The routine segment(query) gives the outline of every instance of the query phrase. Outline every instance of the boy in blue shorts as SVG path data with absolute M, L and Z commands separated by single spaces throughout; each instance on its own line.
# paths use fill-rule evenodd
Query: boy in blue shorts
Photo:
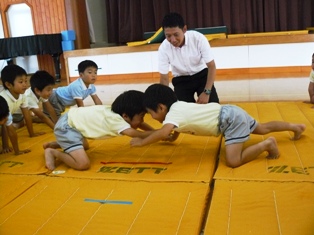
M 180 132 L 196 135 L 205 136 L 215 136 L 224 135 L 226 148 L 226 162 L 229 167 L 238 167 L 257 158 L 262 152 L 267 151 L 269 159 L 275 159 L 279 157 L 279 153 L 275 137 L 270 137 L 259 143 L 243 149 L 243 144 L 248 140 L 251 133 L 262 135 L 272 132 L 291 131 L 294 133 L 293 141 L 299 139 L 302 133 L 306 128 L 304 124 L 295 124 L 279 121 L 275 121 L 264 123 L 258 123 L 242 109 L 233 105 L 221 105 L 217 103 L 200 104 L 194 103 L 188 103 L 183 101 L 179 101 L 172 89 L 161 84 L 153 84 L 146 89 L 144 97 L 144 105 L 153 118 L 164 124 L 162 128 L 155 131 L 145 139 L 135 138 L 130 141 L 131 146 L 142 146 L 166 139 L 170 141 L 176 140 Z
M 122 135 L 126 135 L 132 137 L 137 137 L 144 138 L 154 129 L 144 122 L 144 117 L 146 110 L 143 104 L 143 92 L 131 90 L 123 93 L 117 97 L 111 106 L 107 105 L 95 105 L 87 107 L 75 108 L 71 108 L 68 112 L 61 116 L 55 126 L 54 132 L 57 140 L 57 142 L 44 143 L 46 167 L 50 170 L 55 170 L 55 160 L 63 162 L 70 167 L 77 170 L 87 170 L 90 166 L 90 161 L 86 151 L 89 147 L 87 139 L 93 139 L 110 138 Z M 56 149 L 61 147 L 64 153 Z M 144 131 L 135 130 L 139 128 Z
M 53 91 L 52 95 L 49 97 L 49 101 L 54 108 L 58 119 L 63 111 L 64 112 L 66 107 L 76 105 L 79 107 L 83 107 L 84 105 L 83 100 L 90 95 L 96 105 L 101 105 L 102 103 L 96 93 L 96 89 L 94 83 L 96 83 L 98 66 L 94 61 L 86 60 L 79 63 L 78 68 L 79 73 L 80 77 L 68 85 L 69 86 L 59 87 Z M 44 108 L 45 115 L 49 115 L 45 107 Z

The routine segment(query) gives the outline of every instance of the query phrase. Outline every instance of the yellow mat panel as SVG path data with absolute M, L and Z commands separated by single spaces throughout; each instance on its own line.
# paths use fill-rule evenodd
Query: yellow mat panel
M 44 125 L 35 123 L 33 128 L 39 131 L 45 131 L 47 134 L 34 138 L 30 138 L 25 127 L 18 130 L 18 134 L 20 143 L 20 149 L 27 148 L 31 149 L 31 153 L 16 156 L 11 153 L 1 155 L 0 166 L 0 173 L 19 174 L 53 174 L 64 177 L 94 178 L 105 179 L 137 180 L 150 181 L 196 181 L 209 182 L 213 176 L 221 143 L 221 137 L 200 137 L 182 134 L 179 139 L 172 143 L 161 142 L 148 146 L 133 148 L 130 147 L 130 137 L 124 136 L 101 140 L 89 140 L 90 148 L 87 152 L 90 157 L 91 163 L 91 168 L 86 171 L 77 171 L 67 167 L 64 163 L 58 165 L 54 172 L 49 172 L 45 166 L 43 144 L 50 141 L 56 141 L 51 129 Z M 146 122 L 158 129 L 161 125 L 148 115 L 145 118 Z
M 34 126 L 34 132 L 45 132 L 45 134 L 37 137 L 30 138 L 27 130 L 25 126 L 17 130 L 18 140 L 20 149 L 29 149 L 32 151 L 29 153 L 15 156 L 14 153 L 0 154 L 0 173 L 19 174 L 42 174 L 48 172 L 45 166 L 42 144 L 46 142 L 53 141 L 54 139 L 53 131 L 47 125 L 35 123 Z
M 160 27 L 155 33 L 154 35 L 146 40 L 140 41 L 131 42 L 127 42 L 127 45 L 130 46 L 137 46 L 144 45 L 152 43 L 158 43 L 162 42 L 162 41 L 165 37 L 164 38 L 164 33 L 162 27 Z
M 310 107 L 303 103 L 299 102 L 266 102 L 262 103 L 242 103 L 238 104 L 250 113 L 255 118 L 261 122 L 266 122 L 274 120 L 278 120 L 297 123 L 304 123 L 307 127 L 301 139 L 296 141 L 291 141 L 292 133 L 290 132 L 283 132 L 273 133 L 263 136 L 255 135 L 251 135 L 251 139 L 245 144 L 245 147 L 259 142 L 273 135 L 277 140 L 280 155 L 279 159 L 271 160 L 266 159 L 266 153 L 262 154 L 259 158 L 240 167 L 234 169 L 226 166 L 225 159 L 225 151 L 224 140 L 222 140 L 222 144 L 219 164 L 214 176 L 215 179 L 233 179 L 271 181 L 303 181 L 314 182 L 314 159 L 313 155 L 314 151 L 314 129 L 313 124 L 314 110 L 308 111 Z M 310 115 L 313 115 L 311 119 Z
M 14 200 L 28 189 L 31 187 L 41 179 L 45 176 L 29 175 L 14 175 L 0 174 L 0 191 L 1 189 L 0 198 L 0 209 L 2 208 Z M 1 229 L 0 232 L 1 234 Z
M 260 182 L 238 181 L 231 181 L 217 180 L 215 184 L 213 196 L 203 235 L 248 234 L 260 235 L 271 234 L 298 234 L 302 235 L 309 234 L 313 234 L 314 228 L 314 183 L 276 182 Z
M 55 172 L 60 173 L 58 176 L 67 177 L 90 178 L 130 180 L 155 181 L 196 181 L 209 182 L 213 176 L 221 141 L 221 138 L 211 137 L 199 137 L 188 135 L 181 135 L 177 141 L 173 143 L 165 143 L 161 142 L 148 146 L 137 148 L 131 148 L 129 145 L 130 137 L 119 137 L 102 141 L 97 139 L 90 143 L 91 147 L 88 151 L 91 161 L 91 169 L 82 172 L 74 170 L 63 164 L 57 167 Z
M 234 38 L 245 37 L 243 38 L 250 37 L 255 37 L 268 36 L 272 36 L 289 35 L 302 35 L 307 34 L 309 33 L 309 29 L 307 30 L 301 30 L 287 31 L 269 32 L 256 33 L 238 34 L 230 34 L 229 33 L 228 38 Z
M 209 189 L 208 184 L 202 183 L 154 183 L 80 179 L 75 179 L 55 177 L 45 177 L 15 200 L 0 210 L 0 228 L 1 234 L 11 235 L 22 234 L 89 234 L 165 234 L 199 234 L 201 227 L 204 211 L 204 207 Z

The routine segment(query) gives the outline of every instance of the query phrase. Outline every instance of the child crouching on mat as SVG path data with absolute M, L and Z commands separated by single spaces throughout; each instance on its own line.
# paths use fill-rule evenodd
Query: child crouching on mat
M 314 54 L 313 52 L 312 59 L 312 64 L 311 68 L 312 68 L 309 78 L 310 80 L 308 88 L 308 91 L 310 99 L 310 103 L 314 104 Z M 314 106 L 311 107 L 314 108 Z
M 143 104 L 143 97 L 144 93 L 139 91 L 131 90 L 123 93 L 117 97 L 111 106 L 107 105 L 100 105 L 76 108 L 72 108 L 59 119 L 55 126 L 54 133 L 58 142 L 44 143 L 46 167 L 50 170 L 55 170 L 55 160 L 63 162 L 70 167 L 77 170 L 87 170 L 90 166 L 90 161 L 86 151 L 89 147 L 87 138 L 95 139 L 115 137 L 121 135 L 143 138 L 147 137 L 153 128 L 144 122 L 144 117 L 146 110 Z M 61 147 L 64 153 L 56 149 Z M 135 130 L 138 128 L 145 131 Z
M 242 109 L 233 105 L 221 105 L 217 103 L 200 104 L 183 102 L 178 100 L 172 89 L 161 84 L 154 84 L 146 89 L 144 96 L 144 105 L 153 118 L 164 124 L 162 128 L 154 131 L 151 135 L 143 139 L 139 138 L 134 138 L 130 141 L 131 146 L 142 146 L 156 142 L 165 139 L 172 141 L 176 140 L 180 132 L 190 134 L 204 136 L 215 136 L 224 135 L 226 148 L 226 162 L 229 167 L 238 167 L 257 158 L 264 151 L 268 152 L 267 158 L 271 159 L 275 159 L 279 157 L 279 152 L 275 137 L 270 137 L 259 143 L 243 149 L 243 145 L 249 138 L 250 133 L 262 135 L 272 132 L 288 131 L 292 131 L 294 134 L 293 140 L 298 140 L 306 127 L 304 124 L 295 124 L 279 121 L 275 121 L 264 123 L 258 123 Z

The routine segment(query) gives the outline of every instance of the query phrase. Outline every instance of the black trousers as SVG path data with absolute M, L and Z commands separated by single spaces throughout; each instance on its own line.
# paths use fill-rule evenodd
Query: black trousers
M 195 98 L 195 92 L 199 96 L 204 90 L 207 80 L 208 69 L 206 67 L 205 69 L 198 73 L 191 76 L 181 76 L 175 77 L 172 79 L 172 83 L 174 87 L 174 91 L 177 96 L 178 100 L 182 101 L 191 102 L 196 102 Z M 215 88 L 213 84 L 211 91 L 209 102 L 214 102 L 219 103 L 219 99 Z

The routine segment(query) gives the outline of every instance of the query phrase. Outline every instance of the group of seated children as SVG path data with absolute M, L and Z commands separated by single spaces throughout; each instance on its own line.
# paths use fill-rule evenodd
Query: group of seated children
M 53 89 L 52 77 L 47 72 L 41 71 L 36 72 L 30 79 L 31 86 L 27 92 L 27 82 L 25 70 L 16 65 L 9 65 L 2 70 L 1 79 L 5 90 L 0 93 L 1 110 L 0 115 L 0 123 L 2 127 L 2 134 L 3 142 L 2 153 L 13 151 L 9 148 L 8 140 L 3 137 L 9 136 L 15 154 L 23 154 L 31 150 L 19 150 L 16 132 L 12 124 L 12 114 L 21 108 L 30 137 L 40 135 L 45 133 L 33 133 L 32 119 L 28 110 L 32 111 L 39 118 L 54 130 L 56 141 L 46 143 L 43 145 L 46 165 L 49 170 L 55 170 L 57 160 L 76 170 L 87 170 L 90 166 L 90 161 L 86 151 L 89 147 L 87 139 L 98 139 L 123 135 L 131 137 L 130 145 L 134 147 L 147 145 L 161 140 L 171 142 L 176 140 L 181 132 L 188 134 L 204 136 L 216 136 L 223 135 L 225 139 L 226 151 L 226 164 L 231 167 L 238 167 L 257 158 L 262 153 L 266 151 L 269 159 L 277 159 L 279 155 L 276 139 L 272 137 L 253 145 L 243 148 L 251 133 L 260 135 L 264 135 L 272 132 L 291 131 L 294 135 L 292 140 L 299 140 L 306 127 L 304 124 L 296 124 L 279 121 L 273 121 L 265 123 L 259 123 L 241 108 L 233 105 L 223 105 L 216 103 L 201 104 L 179 101 L 171 88 L 161 84 L 151 84 L 144 93 L 136 90 L 129 90 L 119 95 L 111 105 L 103 105 L 96 93 L 95 84 L 98 66 L 92 61 L 83 61 L 78 66 L 80 77 L 69 85 Z M 162 128 L 155 130 L 144 121 L 144 116 L 147 112 L 156 120 L 162 123 Z M 92 97 L 95 105 L 84 107 L 83 101 L 88 96 Z M 76 105 L 81 108 L 72 108 L 61 116 L 67 106 Z M 39 101 L 43 101 L 43 112 L 38 105 Z M 58 148 L 64 150 L 59 152 Z
M 31 76 L 29 84 L 27 80 L 27 74 L 25 70 L 19 66 L 14 64 L 7 65 L 1 72 L 1 80 L 4 89 L 0 92 L 1 108 L 1 113 L 0 120 L 1 126 L 2 144 L 1 153 L 6 153 L 14 151 L 15 155 L 23 154 L 31 151 L 29 149 L 21 150 L 19 148 L 18 139 L 15 128 L 13 124 L 13 114 L 21 114 L 23 118 L 23 122 L 26 126 L 30 137 L 34 137 L 45 134 L 44 132 L 34 132 L 32 122 L 37 121 L 43 122 L 53 129 L 61 114 L 65 109 L 66 106 L 71 106 L 76 104 L 79 108 L 84 106 L 83 100 L 90 95 L 95 103 L 101 105 L 102 103 L 96 93 L 96 89 L 94 85 L 96 80 L 98 67 L 96 63 L 89 60 L 85 60 L 78 65 L 78 69 L 80 77 L 69 85 L 53 89 L 55 82 L 54 78 L 47 71 L 38 71 Z M 6 102 L 10 113 L 6 113 L 5 107 Z M 12 145 L 12 149 L 9 145 L 9 138 Z M 33 118 L 30 111 L 35 115 Z
M 311 72 L 309 78 L 310 76 L 310 83 L 309 81 L 308 91 L 310 99 L 310 103 L 314 104 L 314 52 L 312 56 L 312 61 Z M 314 108 L 314 106 L 311 107 Z

